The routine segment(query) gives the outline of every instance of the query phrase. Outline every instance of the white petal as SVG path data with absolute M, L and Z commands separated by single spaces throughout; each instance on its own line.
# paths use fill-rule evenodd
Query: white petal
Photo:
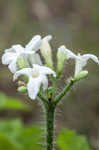
M 88 61 L 88 59 L 92 59 L 94 61 L 98 64 L 99 64 L 99 60 L 98 57 L 92 54 L 86 54 L 80 57 L 86 61 Z
M 48 35 L 44 37 L 43 40 L 51 41 L 50 40 L 52 39 L 52 35 Z
M 35 64 L 43 65 L 42 64 L 42 62 L 39 54 L 36 53 L 35 56 L 36 63 Z
M 52 74 L 55 78 L 56 77 L 56 73 L 51 69 L 48 67 L 42 66 L 35 64 L 33 64 L 33 68 L 39 70 L 37 71 L 41 73 L 39 74 L 45 75 L 50 74 L 48 75 Z
M 19 54 L 20 54 L 24 52 L 24 49 L 21 45 L 17 44 L 18 45 L 13 45 L 12 47 L 18 55 Z
M 62 50 L 62 51 L 66 52 L 66 56 L 67 54 L 66 59 L 67 59 L 74 58 L 72 59 L 77 59 L 79 57 L 77 56 L 72 52 L 68 49 L 66 48 L 64 47 L 66 46 L 60 46 L 62 47 L 58 48 L 58 50 Z
M 51 51 L 51 47 L 49 43 L 49 39 L 50 41 L 52 37 L 50 35 L 48 36 L 47 36 L 42 39 L 42 43 L 40 48 L 42 56 L 47 57 L 49 56 L 50 58 L 52 54 L 51 53 L 52 49 Z
M 29 80 L 28 85 L 27 83 L 27 87 L 28 93 L 30 98 L 34 100 L 36 97 L 40 89 L 41 82 L 41 78 L 32 78 L 32 76 Z
M 83 59 L 79 60 L 81 59 L 76 59 L 75 62 L 75 76 L 79 74 L 82 70 L 85 65 L 86 65 L 86 61 L 81 60 Z
M 15 53 L 11 53 L 7 52 L 8 53 L 4 53 L 2 57 L 2 64 L 6 65 L 10 63 L 11 63 L 11 61 L 15 60 L 17 56 L 16 55 Z
M 30 42 L 26 45 L 25 50 L 28 51 L 32 51 L 32 50 L 36 51 L 40 49 L 41 43 L 41 36 L 39 35 L 35 35 L 37 36 L 34 36 Z
M 31 77 L 32 72 L 32 68 L 25 68 L 23 69 L 22 69 L 16 72 L 13 77 L 13 80 L 16 80 L 19 76 L 24 75 L 28 76 L 26 77 Z
M 42 82 L 43 86 L 43 90 L 46 90 L 48 87 L 48 80 L 46 76 L 45 75 L 41 75 Z
M 9 70 L 13 73 L 14 73 L 18 70 L 17 69 L 16 59 L 12 61 L 8 66 Z
M 16 59 L 17 59 L 17 55 L 18 56 L 24 52 L 24 48 L 20 45 L 13 45 L 10 49 L 6 49 L 5 52 L 2 57 L 2 63 L 5 64 L 9 64 Z M 12 68 L 13 64 L 12 66 L 13 62 L 9 67 L 10 68 Z
M 26 50 L 26 48 L 24 52 L 26 54 L 27 54 L 31 55 L 35 53 L 35 51 Z
M 31 65 L 36 64 L 42 65 L 42 62 L 39 54 L 35 53 L 33 54 L 28 56 L 28 59 Z
M 10 53 L 13 52 L 15 53 L 15 51 L 12 47 L 8 49 L 5 49 L 5 53 L 9 53 L 8 52 Z

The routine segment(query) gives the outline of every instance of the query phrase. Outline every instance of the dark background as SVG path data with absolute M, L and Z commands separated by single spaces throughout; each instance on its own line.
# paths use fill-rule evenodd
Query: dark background
M 45 0 L 47 1 L 41 0 L 0 0 L 0 58 L 4 51 L 4 49 L 9 48 L 14 44 L 22 44 L 24 47 L 34 35 L 39 34 L 43 36 L 49 34 L 53 34 L 52 46 L 52 50 L 56 55 L 57 49 L 60 45 L 64 44 L 70 49 L 77 53 L 80 52 L 81 54 L 86 53 L 93 53 L 99 57 L 99 1 L 97 0 Z M 75 129 L 78 133 L 83 134 L 87 136 L 89 142 L 94 149 L 99 149 L 99 67 L 93 62 L 91 60 L 87 67 L 89 74 L 88 78 L 76 84 L 66 98 L 65 96 L 63 103 L 59 107 L 57 111 L 56 120 L 56 133 L 60 132 L 60 128 L 67 127 L 71 129 Z M 26 103 L 30 105 L 32 104 L 32 112 L 28 114 L 20 112 L 16 113 L 12 115 L 12 112 L 9 113 L 11 117 L 22 117 L 25 123 L 32 123 L 39 124 L 39 121 L 42 120 L 41 112 L 41 108 L 37 101 L 33 102 L 26 97 L 19 94 L 16 90 L 17 85 L 12 82 L 12 75 L 6 66 L 3 66 L 0 61 L 0 91 L 6 93 L 6 95 L 19 98 Z M 74 70 L 74 63 L 70 60 L 66 65 L 63 72 L 64 80 L 61 80 L 59 86 L 59 91 L 65 84 L 66 80 L 65 78 L 69 77 Z M 8 117 L 8 113 L 3 112 L 0 116 Z M 55 59 L 54 61 L 55 65 L 56 63 Z

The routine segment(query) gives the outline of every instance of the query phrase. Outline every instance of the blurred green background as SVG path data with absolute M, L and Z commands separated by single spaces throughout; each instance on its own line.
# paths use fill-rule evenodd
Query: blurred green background
M 43 36 L 49 34 L 53 34 L 53 39 L 51 43 L 54 54 L 55 55 L 59 46 L 64 44 L 70 49 L 77 53 L 80 52 L 81 54 L 86 53 L 93 53 L 99 57 L 99 0 L 53 0 L 55 1 L 49 0 L 4 0 L 0 0 L 0 59 L 5 48 L 10 48 L 14 44 L 22 44 L 24 47 L 34 35 L 39 34 Z M 56 136 L 62 128 L 67 128 L 76 130 L 77 134 L 85 135 L 87 138 L 89 143 L 94 150 L 99 150 L 99 67 L 93 62 L 91 60 L 87 67 L 89 72 L 88 78 L 80 82 L 76 85 L 74 87 L 68 95 L 68 96 L 64 98 L 64 102 L 58 107 L 56 117 Z M 18 107 L 10 108 L 15 104 L 11 101 L 11 107 L 8 108 L 9 104 L 1 104 L 0 117 L 1 120 L 10 119 L 21 119 L 24 125 L 39 124 L 43 119 L 42 115 L 43 113 L 38 101 L 33 101 L 29 100 L 27 96 L 23 96 L 16 91 L 17 84 L 16 86 L 12 81 L 12 75 L 6 66 L 3 66 L 0 61 L 0 92 L 4 93 L 8 96 L 8 100 L 12 99 Z M 74 62 L 69 61 L 64 68 L 63 75 L 64 80 L 60 80 L 59 89 L 57 92 L 59 92 L 65 84 L 66 78 L 73 74 L 74 68 Z M 20 99 L 24 104 L 29 107 L 28 111 L 24 109 L 20 105 L 22 104 L 17 104 L 16 99 Z M 0 103 L 4 103 L 2 101 L 2 93 L 0 99 Z M 54 63 L 56 64 L 55 58 Z

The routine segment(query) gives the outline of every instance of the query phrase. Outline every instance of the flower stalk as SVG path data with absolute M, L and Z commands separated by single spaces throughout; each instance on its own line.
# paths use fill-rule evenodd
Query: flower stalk
M 57 105 L 60 101 L 70 89 L 73 85 L 75 81 L 72 79 L 71 79 L 68 84 L 63 90 L 55 99 L 54 104 Z
M 46 112 L 46 135 L 47 133 L 46 138 L 46 146 L 47 144 L 46 150 L 53 150 L 53 146 L 54 134 L 54 120 L 55 110 L 55 106 L 53 102 L 49 101 L 47 105 L 45 106 Z
M 46 118 L 45 117 L 46 121 L 45 119 L 46 123 L 46 150 L 53 150 L 54 144 L 53 145 L 54 141 L 53 143 L 54 139 L 54 127 L 55 119 L 54 121 L 55 116 L 55 112 L 57 104 L 58 104 L 63 97 L 70 89 L 73 85 L 75 81 L 74 80 L 70 80 L 69 84 L 68 84 L 60 94 L 60 95 L 55 98 L 55 100 L 46 100 L 43 96 L 43 95 L 39 93 L 38 97 L 39 95 L 39 97 L 42 101 L 45 107 L 45 112 Z M 56 97 L 56 94 L 55 95 Z

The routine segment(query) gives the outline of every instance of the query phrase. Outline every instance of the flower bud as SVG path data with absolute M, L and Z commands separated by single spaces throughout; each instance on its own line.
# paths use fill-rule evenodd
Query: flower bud
M 88 71 L 84 70 L 86 71 L 81 71 L 79 74 L 74 77 L 74 81 L 78 81 L 82 79 L 83 79 L 88 76 Z
M 27 92 L 27 88 L 25 86 L 22 86 L 18 87 L 17 91 L 21 93 L 26 93 Z
M 30 67 L 27 60 L 25 56 L 19 56 L 17 59 L 17 65 L 20 71 L 20 69 L 21 69 Z
M 64 66 L 64 62 L 66 58 L 66 52 L 62 49 L 58 49 L 57 56 L 57 71 L 58 75 L 60 75 L 62 71 Z
M 51 37 L 49 36 L 46 37 L 42 39 L 42 44 L 40 49 L 41 53 L 44 58 L 47 65 L 49 67 L 52 69 L 53 69 L 53 65 L 52 56 L 52 52 L 51 47 L 48 41 L 51 39 Z M 50 39 L 48 38 L 50 37 Z

